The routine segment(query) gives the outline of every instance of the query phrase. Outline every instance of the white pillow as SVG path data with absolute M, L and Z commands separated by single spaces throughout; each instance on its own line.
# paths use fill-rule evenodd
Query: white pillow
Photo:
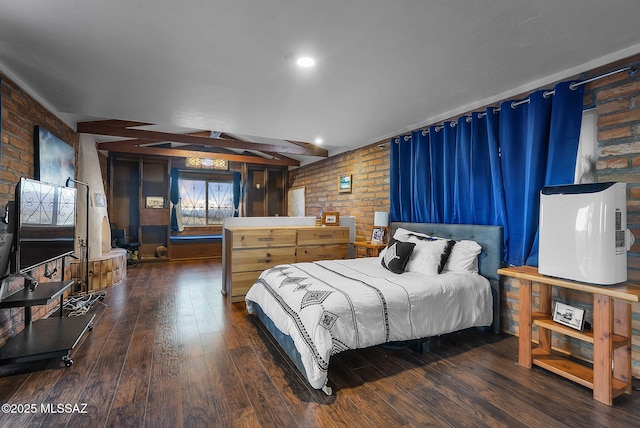
M 455 243 L 452 249 L 446 264 L 442 272 L 473 273 L 478 273 L 478 255 L 482 252 L 482 247 L 477 242 L 470 240 L 463 240 Z
M 422 233 L 415 232 L 402 228 L 397 228 L 395 232 L 393 237 L 397 240 L 403 241 L 407 241 L 411 236 L 427 239 L 431 238 L 430 236 Z
M 433 239 L 427 240 L 418 238 L 414 236 L 410 236 L 405 240 L 416 244 L 409 260 L 405 267 L 405 271 L 421 273 L 425 275 L 432 276 L 438 275 L 442 270 L 446 262 L 452 246 L 455 241 L 449 241 L 441 239 Z

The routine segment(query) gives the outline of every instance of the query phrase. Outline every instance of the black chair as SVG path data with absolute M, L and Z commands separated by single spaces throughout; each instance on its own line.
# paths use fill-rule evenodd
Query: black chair
M 139 249 L 141 245 L 139 242 L 131 242 L 127 239 L 126 230 L 124 229 L 119 229 L 112 224 L 111 231 L 111 240 L 113 248 L 122 248 L 127 250 L 127 263 L 130 264 L 136 265 L 139 258 Z

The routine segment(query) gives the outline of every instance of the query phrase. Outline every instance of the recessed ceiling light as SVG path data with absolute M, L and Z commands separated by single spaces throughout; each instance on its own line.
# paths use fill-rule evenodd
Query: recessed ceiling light
M 317 137 L 317 139 L 316 137 L 314 141 L 315 143 L 316 144 L 321 144 L 323 143 L 323 139 L 321 137 Z
M 305 68 L 313 67 L 315 64 L 315 59 L 314 59 L 310 57 L 299 57 L 296 62 L 298 66 Z

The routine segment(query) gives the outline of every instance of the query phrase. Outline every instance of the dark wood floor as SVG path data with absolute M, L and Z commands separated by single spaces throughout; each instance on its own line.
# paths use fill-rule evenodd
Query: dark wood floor
M 393 351 L 377 347 L 340 354 L 332 358 L 329 376 L 334 396 L 310 389 L 255 319 L 247 314 L 243 304 L 228 305 L 221 297 L 221 264 L 212 262 L 142 264 L 129 270 L 126 282 L 109 290 L 104 305 L 95 305 L 96 324 L 73 352 L 74 365 L 66 369 L 57 361 L 42 362 L 28 367 L 37 371 L 15 374 L 26 366 L 0 367 L 0 403 L 36 405 L 36 413 L 0 414 L 0 427 L 97 427 L 101 426 L 162 427 L 262 426 L 281 427 L 393 427 L 402 426 L 607 427 L 640 426 L 640 391 L 616 399 L 612 408 L 591 400 L 591 391 L 540 369 L 527 370 L 517 365 L 517 338 L 477 332 L 441 338 L 429 354 L 421 355 L 408 350 Z M 86 413 L 42 413 L 40 403 L 84 405 Z

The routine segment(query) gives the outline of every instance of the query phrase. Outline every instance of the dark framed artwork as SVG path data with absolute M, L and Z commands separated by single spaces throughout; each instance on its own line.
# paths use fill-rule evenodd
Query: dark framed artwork
M 75 149 L 45 129 L 36 125 L 34 132 L 35 160 L 35 179 L 43 182 L 65 186 L 68 178 L 75 178 Z

